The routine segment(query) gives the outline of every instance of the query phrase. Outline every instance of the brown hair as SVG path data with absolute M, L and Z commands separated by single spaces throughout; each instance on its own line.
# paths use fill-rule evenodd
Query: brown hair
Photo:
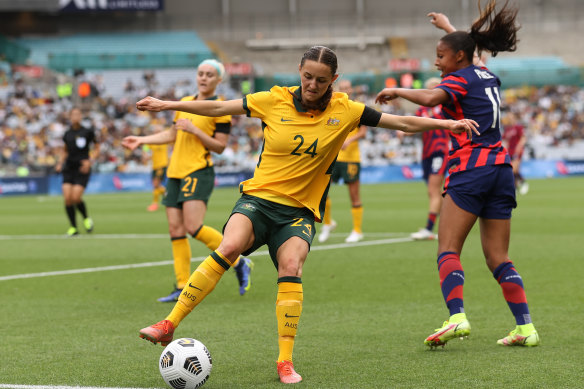
M 306 60 L 310 60 L 325 64 L 329 67 L 333 76 L 335 75 L 338 67 L 336 54 L 329 48 L 322 46 L 313 46 L 304 53 L 299 66 L 302 68 Z M 319 101 L 314 104 L 308 104 L 302 101 L 301 96 L 298 96 L 302 104 L 305 109 L 314 109 L 324 111 L 329 104 L 333 92 L 332 83 Z
M 496 0 L 490 0 L 483 10 L 482 8 L 479 0 L 478 5 L 480 15 L 478 19 L 473 22 L 469 32 L 458 31 L 448 34 L 440 40 L 444 42 L 456 52 L 462 50 L 465 54 L 468 60 L 472 62 L 475 49 L 479 56 L 483 50 L 489 51 L 494 58 L 499 52 L 506 51 L 512 52 L 516 50 L 518 41 L 517 36 L 517 31 L 521 28 L 516 23 L 516 18 L 518 11 L 518 6 L 508 7 L 508 0 L 500 10 L 496 12 Z M 486 26 L 486 30 L 482 28 Z

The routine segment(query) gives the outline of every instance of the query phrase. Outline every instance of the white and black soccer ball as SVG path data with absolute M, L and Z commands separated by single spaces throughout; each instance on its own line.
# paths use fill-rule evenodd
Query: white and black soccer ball
M 175 389 L 193 389 L 200 388 L 209 378 L 212 367 L 212 361 L 210 353 L 207 349 L 200 341 L 190 338 L 181 338 L 173 341 L 165 348 L 161 355 L 159 362 L 159 369 L 163 378 L 168 385 Z

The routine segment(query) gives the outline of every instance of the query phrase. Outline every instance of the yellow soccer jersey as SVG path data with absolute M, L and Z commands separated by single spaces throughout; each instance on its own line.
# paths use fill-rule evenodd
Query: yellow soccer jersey
M 212 161 L 210 152 L 202 143 L 197 136 L 184 131 L 178 131 L 174 145 L 172 154 L 167 172 L 167 176 L 171 178 L 183 178 L 193 172 L 212 165 Z M 218 117 L 209 117 L 177 111 L 174 118 L 174 122 L 181 118 L 185 118 L 191 121 L 193 125 L 199 128 L 208 135 L 213 136 L 217 128 L 217 124 L 231 124 L 231 116 L 229 115 Z M 195 99 L 194 95 L 181 99 L 181 101 L 190 101 Z M 216 96 L 208 100 L 217 100 Z
M 242 192 L 281 204 L 307 208 L 314 213 L 316 220 L 320 222 L 324 211 L 324 206 L 330 182 L 330 176 L 333 164 L 344 141 L 351 130 L 358 126 L 365 108 L 364 104 L 349 100 L 346 94 L 335 92 L 325 111 L 305 111 L 298 100 L 292 95 L 299 87 L 290 88 L 275 86 L 268 92 L 260 92 L 247 95 L 243 103 L 248 116 L 261 118 L 264 135 L 264 140 L 258 164 L 252 178 L 241 183 L 240 188 Z
M 152 144 L 148 146 L 152 152 L 151 160 L 152 158 L 152 170 L 156 170 L 162 168 L 167 167 L 169 162 L 168 153 L 168 144 Z
M 343 150 L 341 149 L 338 154 L 337 161 L 341 162 L 345 162 L 360 163 L 360 153 L 359 144 L 358 140 L 351 143 L 347 148 Z M 358 126 L 348 134 L 347 138 L 354 136 L 359 130 L 359 126 Z

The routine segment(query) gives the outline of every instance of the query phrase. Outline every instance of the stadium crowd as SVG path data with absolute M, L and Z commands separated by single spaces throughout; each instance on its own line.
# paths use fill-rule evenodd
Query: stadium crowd
M 142 85 L 126 84 L 123 97 L 114 99 L 101 87 L 99 78 L 93 78 L 89 95 L 80 98 L 76 90 L 68 96 L 57 94 L 58 82 L 30 83 L 20 79 L 4 82 L 0 87 L 0 176 L 27 175 L 44 175 L 54 173 L 58 151 L 62 146 L 62 137 L 67 127 L 67 112 L 75 105 L 80 105 L 85 113 L 84 125 L 95 129 L 101 152 L 94 165 L 94 172 L 150 172 L 148 148 L 130 152 L 121 147 L 121 138 L 130 135 L 143 135 L 151 133 L 155 125 L 169 126 L 173 115 L 166 113 L 152 114 L 135 110 L 135 102 L 146 95 L 153 95 L 165 99 L 178 99 L 192 92 L 193 84 L 190 80 L 179 81 L 168 88 L 160 88 L 154 73 L 146 73 Z M 538 155 L 537 150 L 542 148 L 565 147 L 578 140 L 584 140 L 584 90 L 575 86 L 550 86 L 541 88 L 525 87 L 504 90 L 504 109 L 518 113 L 528 137 L 526 158 L 542 158 L 546 155 Z M 394 132 L 372 128 L 361 142 L 362 166 L 410 163 L 421 160 L 420 138 L 416 137 L 401 137 Z M 218 171 L 254 170 L 262 140 L 261 124 L 255 119 L 240 116 L 233 118 L 232 135 L 228 146 L 222 155 L 216 155 L 214 159 Z M 364 86 L 356 88 L 358 95 L 357 99 L 374 107 L 374 92 Z M 379 108 L 392 113 L 405 114 L 410 111 L 398 101 L 388 107 Z M 237 92 L 229 91 L 230 97 L 237 96 Z

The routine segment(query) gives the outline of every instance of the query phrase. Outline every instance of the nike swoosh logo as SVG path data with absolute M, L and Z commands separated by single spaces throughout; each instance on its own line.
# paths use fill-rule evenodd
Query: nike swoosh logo
M 291 119 L 284 119 L 282 116 L 281 121 L 281 122 L 285 122 L 294 121 Z
M 201 291 L 203 290 L 195 286 L 190 283 L 189 282 L 189 287 L 196 289 L 200 291 Z
M 290 318 L 295 317 L 299 317 L 299 314 L 298 316 L 290 315 L 289 316 L 286 312 L 285 317 Z

